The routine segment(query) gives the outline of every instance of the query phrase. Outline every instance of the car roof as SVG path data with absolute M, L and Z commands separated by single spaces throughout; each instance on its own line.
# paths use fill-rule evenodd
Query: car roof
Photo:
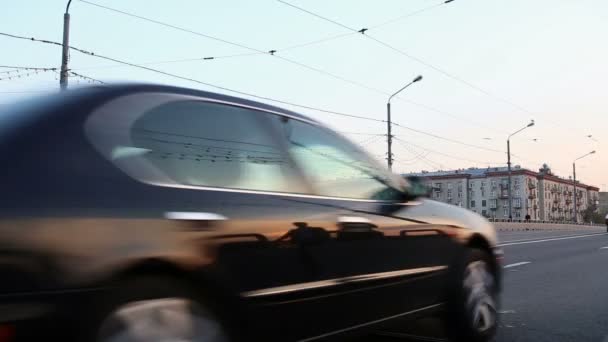
M 116 96 L 125 95 L 133 93 L 146 92 L 153 92 L 177 94 L 186 95 L 233 103 L 237 105 L 241 105 L 284 114 L 300 119 L 318 123 L 319 121 L 293 111 L 264 103 L 233 96 L 196 89 L 166 85 L 143 83 L 119 83 L 115 84 L 109 84 L 81 87 L 66 92 L 66 95 L 89 92 L 93 89 L 96 91 L 90 93 L 99 95 L 108 94 L 115 94 Z

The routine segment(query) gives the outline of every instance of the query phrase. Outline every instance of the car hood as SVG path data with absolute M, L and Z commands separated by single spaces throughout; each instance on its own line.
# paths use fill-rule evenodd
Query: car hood
M 432 224 L 453 226 L 468 229 L 481 234 L 493 247 L 498 243 L 496 231 L 492 223 L 480 215 L 468 210 L 455 206 L 427 199 L 417 199 L 415 202 L 411 202 L 398 212 L 396 216 Z

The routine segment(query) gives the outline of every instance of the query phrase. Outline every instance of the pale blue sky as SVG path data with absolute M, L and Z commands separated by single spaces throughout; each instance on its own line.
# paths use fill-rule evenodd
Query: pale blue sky
M 608 180 L 608 139 L 604 137 L 608 126 L 608 98 L 605 84 L 608 77 L 608 2 L 604 0 L 458 0 L 376 29 L 369 29 L 368 33 L 424 61 L 449 72 L 493 94 L 488 96 L 359 35 L 354 35 L 281 53 L 281 48 L 347 32 L 345 29 L 301 12 L 274 0 L 226 0 L 220 1 L 186 0 L 163 1 L 155 0 L 92 0 L 97 3 L 266 51 L 276 49 L 280 55 L 387 93 L 394 92 L 420 73 L 425 79 L 405 91 L 399 100 L 393 101 L 393 117 L 398 123 L 446 137 L 504 151 L 506 136 L 535 118 L 537 125 L 516 136 L 511 143 L 516 163 L 534 169 L 546 162 L 561 176 L 571 175 L 571 160 L 593 149 L 599 153 L 578 162 L 577 178 L 604 188 Z M 297 66 L 268 55 L 150 65 L 155 68 L 234 89 L 331 110 L 384 119 L 386 98 L 384 94 Z M 129 62 L 142 63 L 247 53 L 244 49 L 111 12 L 76 0 L 72 1 L 71 45 Z M 407 142 L 456 157 L 450 158 L 434 153 L 425 154 L 430 163 L 415 157 L 424 150 L 395 142 L 396 171 L 412 171 L 493 165 L 506 162 L 504 154 L 465 147 L 395 127 L 394 134 Z M 429 0 L 387 0 L 371 1 L 349 0 L 291 0 L 295 4 L 355 28 L 368 27 L 441 2 Z M 16 0 L 5 2 L 0 13 L 0 31 L 56 41 L 61 41 L 64 0 Z M 102 60 L 72 52 L 70 66 L 75 72 L 106 81 L 130 80 L 163 83 L 215 91 L 211 88 Z M 59 67 L 60 47 L 0 37 L 0 65 L 14 65 Z M 53 73 L 43 73 L 24 79 L 0 81 L 0 105 L 24 95 L 7 92 L 56 88 L 58 84 Z M 385 133 L 385 123 L 352 119 L 301 109 L 295 109 L 342 131 L 376 133 Z M 349 135 L 354 141 L 369 142 L 364 146 L 381 159 L 386 148 L 384 137 Z M 434 112 L 403 100 L 430 106 L 462 120 Z M 522 110 L 496 98 L 503 98 L 526 109 Z M 592 133 L 597 141 L 587 138 Z

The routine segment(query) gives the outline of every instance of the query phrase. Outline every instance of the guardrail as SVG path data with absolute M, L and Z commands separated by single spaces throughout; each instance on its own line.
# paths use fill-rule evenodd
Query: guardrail
M 511 219 L 513 220 L 506 219 L 502 219 L 488 218 L 489 222 L 512 223 L 534 223 L 551 224 L 570 225 L 575 226 L 573 225 L 584 226 L 605 226 L 605 223 L 594 223 L 590 222 L 584 223 L 577 223 L 566 221 L 543 220 L 531 220 Z
M 561 222 L 557 224 L 549 222 L 509 222 L 505 220 L 507 222 L 494 222 L 495 228 L 499 231 L 591 231 L 606 232 L 606 225 L 596 224 L 569 224 Z

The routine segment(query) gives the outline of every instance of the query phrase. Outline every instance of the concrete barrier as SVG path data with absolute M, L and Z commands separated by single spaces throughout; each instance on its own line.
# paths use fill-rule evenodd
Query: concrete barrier
M 606 231 L 606 226 L 597 224 L 592 225 L 572 224 L 539 223 L 510 222 L 492 222 L 498 231 L 591 231 Z

